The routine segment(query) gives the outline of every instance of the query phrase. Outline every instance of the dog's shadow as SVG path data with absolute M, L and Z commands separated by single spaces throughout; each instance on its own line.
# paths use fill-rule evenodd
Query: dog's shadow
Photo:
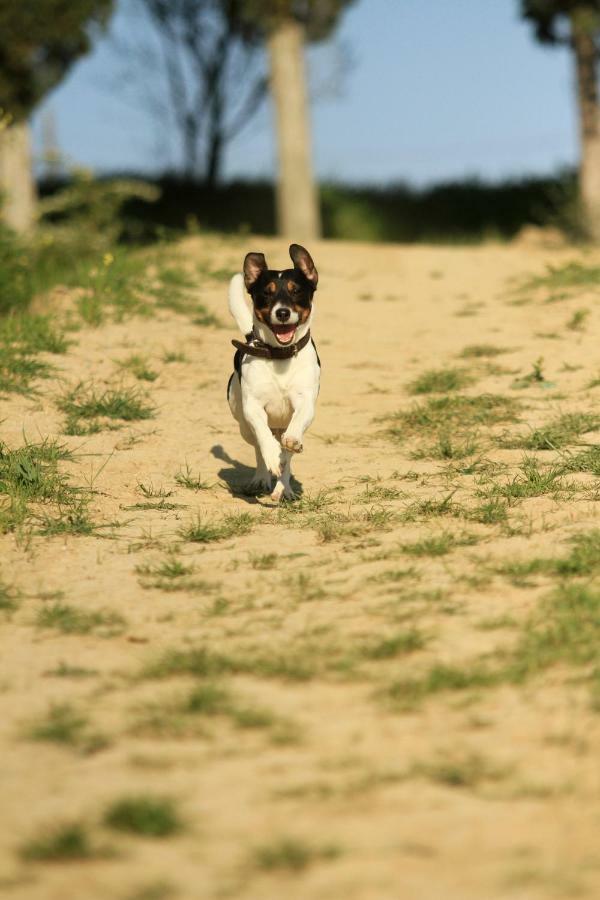
M 222 445 L 214 445 L 211 449 L 212 455 L 217 459 L 226 463 L 228 467 L 219 469 L 218 475 L 227 486 L 231 494 L 251 504 L 259 503 L 259 497 L 248 490 L 248 486 L 253 478 L 255 469 L 229 456 Z M 303 494 L 303 484 L 292 476 L 291 485 L 297 499 Z

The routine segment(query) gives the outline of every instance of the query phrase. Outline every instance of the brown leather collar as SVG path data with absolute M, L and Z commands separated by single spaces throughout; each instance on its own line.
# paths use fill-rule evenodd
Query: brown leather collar
M 266 359 L 274 359 L 278 360 L 287 359 L 297 356 L 300 351 L 308 344 L 311 339 L 310 329 L 297 343 L 286 346 L 274 346 L 267 344 L 256 337 L 253 332 L 246 335 L 246 344 L 237 340 L 232 340 L 232 344 L 238 350 L 245 354 Z

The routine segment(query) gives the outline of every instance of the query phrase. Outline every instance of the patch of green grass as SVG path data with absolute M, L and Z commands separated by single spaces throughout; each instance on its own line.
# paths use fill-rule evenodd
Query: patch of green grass
M 5 584 L 4 582 L 0 581 L 0 612 L 10 613 L 14 612 L 18 605 L 19 594 L 16 589 Z
M 150 419 L 155 415 L 155 410 L 137 389 L 124 387 L 118 388 L 108 388 L 98 392 L 93 385 L 81 382 L 57 401 L 58 408 L 66 415 L 66 434 L 78 435 L 94 433 L 106 426 L 102 420 L 127 422 Z
M 525 389 L 536 384 L 549 384 L 543 373 L 543 358 L 541 356 L 531 364 L 531 371 L 527 374 L 514 380 L 511 386 L 514 389 Z M 545 337 L 550 337 L 550 335 L 545 335 Z
M 38 378 L 48 378 L 54 371 L 53 365 L 37 358 L 39 353 L 63 354 L 70 344 L 49 316 L 18 315 L 0 319 L 0 393 L 25 393 L 33 391 L 31 382 Z
M 466 346 L 461 352 L 460 355 L 461 358 L 468 359 L 491 358 L 509 352 L 508 348 L 503 348 L 488 344 L 475 344 Z
M 133 354 L 118 363 L 119 368 L 128 371 L 138 380 L 153 382 L 158 378 L 159 373 L 151 369 L 146 358 L 138 354 Z
M 373 484 L 369 483 L 361 493 L 355 498 L 358 503 L 371 503 L 391 501 L 396 500 L 402 497 L 404 492 L 396 488 L 391 487 L 375 483 Z
M 249 557 L 249 561 L 252 568 L 260 571 L 270 570 L 276 567 L 279 559 L 279 555 L 275 553 L 257 554 L 253 554 L 251 553 Z
M 84 678 L 94 676 L 98 674 L 97 670 L 69 664 L 69 663 L 62 662 L 53 669 L 47 670 L 44 674 L 47 676 L 66 678 Z
M 411 459 L 425 459 L 429 458 L 445 460 L 463 459 L 476 453 L 478 447 L 475 435 L 466 435 L 464 439 L 458 440 L 449 433 L 440 433 L 434 443 L 426 447 L 420 447 L 410 453 Z
M 535 558 L 523 561 L 513 561 L 500 565 L 498 571 L 514 579 L 526 580 L 528 576 L 539 574 L 555 575 L 564 578 L 595 576 L 600 573 L 600 529 L 593 530 L 576 534 L 569 539 L 571 550 L 566 556 L 555 558 Z
M 75 711 L 71 704 L 64 703 L 51 706 L 46 716 L 28 728 L 27 735 L 31 740 L 69 745 L 77 745 L 88 727 L 88 720 L 83 716 Z
M 74 606 L 59 601 L 43 605 L 38 611 L 36 618 L 37 627 L 55 629 L 65 634 L 87 634 L 92 632 L 104 637 L 110 637 L 122 633 L 127 623 L 123 616 L 114 611 L 102 610 L 91 611 L 79 609 Z
M 420 519 L 425 519 L 441 517 L 462 518 L 465 513 L 463 506 L 454 502 L 452 498 L 456 492 L 454 490 L 444 497 L 440 498 L 429 498 L 422 500 L 415 501 L 407 506 L 404 510 L 402 515 L 403 521 L 414 521 Z
M 600 663 L 600 591 L 584 584 L 565 582 L 547 595 L 540 607 L 528 620 L 514 646 L 509 650 L 461 666 L 434 665 L 421 677 L 396 681 L 386 690 L 386 695 L 399 708 L 411 708 L 434 694 L 495 687 L 502 684 L 519 684 L 542 673 L 551 667 L 561 664 L 579 668 L 581 681 L 585 679 L 595 691 Z M 578 575 L 582 570 L 581 564 L 574 564 Z
M 90 859 L 98 855 L 91 842 L 87 829 L 82 823 L 72 822 L 59 825 L 46 831 L 39 836 L 29 841 L 21 848 L 20 853 L 21 858 L 29 862 L 47 862 L 54 863 L 80 861 Z
M 41 510 L 50 505 L 71 509 L 81 505 L 85 506 L 86 502 L 81 496 L 81 490 L 69 485 L 68 478 L 58 470 L 58 461 L 72 458 L 70 452 L 60 444 L 47 438 L 36 444 L 27 442 L 22 447 L 11 449 L 0 441 L 0 531 L 12 531 L 25 523 L 33 514 L 33 510 Z
M 390 636 L 375 640 L 371 643 L 367 643 L 360 651 L 361 656 L 366 659 L 375 661 L 393 659 L 423 649 L 427 643 L 427 638 L 425 634 L 414 626 Z
M 476 788 L 483 783 L 494 782 L 504 779 L 508 776 L 509 770 L 505 767 L 493 765 L 484 757 L 476 753 L 461 754 L 451 753 L 427 762 L 417 762 L 412 769 L 412 775 L 423 776 L 436 783 L 450 788 Z
M 320 846 L 312 845 L 300 839 L 286 836 L 280 836 L 270 843 L 257 847 L 253 854 L 254 865 L 258 868 L 265 871 L 284 871 L 299 872 L 304 870 L 314 863 L 336 859 L 340 854 L 340 849 L 334 845 Z
M 179 363 L 183 363 L 187 362 L 187 358 L 182 351 L 164 351 L 162 358 L 162 361 L 166 364 Z
M 174 900 L 179 894 L 178 890 L 172 883 L 162 880 L 150 882 L 135 889 L 132 893 L 128 894 L 126 900 Z
M 161 488 L 156 488 L 151 481 L 147 483 L 138 482 L 137 489 L 146 499 L 158 498 L 163 499 L 171 496 L 173 492 L 160 487 Z
M 462 546 L 472 546 L 478 542 L 478 538 L 474 535 L 465 534 L 459 535 L 454 535 L 448 532 L 444 532 L 440 534 L 428 537 L 416 542 L 402 544 L 401 548 L 405 553 L 416 556 L 431 556 L 433 557 L 445 555 L 455 548 Z
M 522 448 L 532 450 L 551 450 L 560 449 L 576 442 L 581 435 L 596 430 L 600 427 L 600 416 L 589 413 L 567 413 L 559 416 L 544 426 L 533 430 L 529 435 L 499 439 L 502 446 L 513 448 Z
M 155 661 L 147 665 L 142 671 L 142 677 L 161 679 L 184 675 L 210 679 L 229 674 L 250 674 L 266 678 L 281 678 L 285 680 L 298 681 L 308 680 L 315 674 L 311 663 L 299 650 L 295 653 L 282 651 L 268 652 L 262 649 L 248 649 L 229 654 L 213 651 L 204 646 L 179 650 L 167 650 Z
M 200 473 L 194 475 L 188 463 L 186 463 L 184 468 L 182 468 L 175 474 L 174 479 L 177 484 L 188 489 L 195 491 L 206 490 L 212 487 L 211 483 L 202 479 Z
M 218 588 L 219 583 L 193 578 L 194 566 L 185 564 L 171 552 L 163 561 L 155 564 L 145 564 L 137 566 L 135 571 L 140 576 L 140 582 L 143 587 L 157 589 L 167 593 L 182 591 L 208 593 Z
M 449 368 L 435 369 L 429 370 L 421 374 L 408 385 L 408 391 L 413 394 L 446 393 L 459 390 L 473 383 L 474 379 L 472 375 L 461 369 L 447 367 Z
M 585 472 L 590 473 L 596 476 L 600 476 L 600 446 L 593 446 L 576 454 L 564 454 L 560 463 L 561 467 L 564 472 Z
M 489 426 L 505 422 L 516 421 L 519 406 L 514 399 L 497 395 L 484 394 L 474 397 L 469 397 L 460 395 L 435 398 L 431 398 L 406 410 L 384 417 L 383 421 L 391 423 L 387 430 L 389 436 L 399 441 L 411 436 L 445 433 L 453 433 L 458 436 L 479 426 Z
M 209 543 L 246 535 L 252 530 L 254 523 L 252 515 L 248 513 L 227 514 L 218 521 L 207 519 L 198 514 L 193 521 L 179 530 L 180 536 L 187 541 L 197 543 Z
M 522 285 L 521 290 L 527 290 L 545 288 L 553 291 L 585 287 L 592 287 L 600 284 L 600 267 L 585 264 L 575 260 L 559 266 L 548 265 L 545 274 L 541 276 L 532 276 Z
M 517 474 L 504 483 L 500 484 L 492 480 L 479 487 L 477 493 L 491 501 L 502 498 L 510 502 L 551 494 L 556 497 L 567 494 L 572 494 L 577 488 L 563 479 L 563 469 L 558 465 L 542 466 L 535 457 L 524 457 Z
M 325 589 L 321 586 L 312 573 L 308 572 L 298 572 L 285 577 L 283 581 L 286 593 L 290 599 L 300 602 L 309 602 L 322 599 L 327 596 Z
M 419 677 L 398 679 L 389 686 L 385 694 L 399 709 L 411 709 L 433 695 L 445 692 L 469 691 L 494 686 L 500 681 L 497 675 L 490 667 L 477 662 L 462 667 L 445 664 L 434 664 L 423 676 Z
M 106 812 L 103 821 L 106 826 L 115 830 L 143 837 L 158 838 L 168 837 L 183 831 L 183 822 L 173 801 L 167 798 L 138 795 L 123 798 L 112 803 Z
M 584 331 L 585 323 L 590 314 L 590 310 L 586 309 L 581 309 L 575 311 L 567 322 L 566 327 L 572 331 Z
M 508 509 L 506 501 L 495 498 L 466 510 L 465 516 L 468 520 L 482 524 L 503 524 L 507 522 L 508 516 Z

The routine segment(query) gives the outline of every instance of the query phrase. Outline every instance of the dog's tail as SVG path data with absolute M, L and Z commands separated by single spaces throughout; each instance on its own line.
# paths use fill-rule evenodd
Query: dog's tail
M 229 309 L 241 332 L 245 336 L 251 332 L 253 327 L 253 317 L 247 302 L 243 276 L 240 272 L 232 277 L 229 287 Z

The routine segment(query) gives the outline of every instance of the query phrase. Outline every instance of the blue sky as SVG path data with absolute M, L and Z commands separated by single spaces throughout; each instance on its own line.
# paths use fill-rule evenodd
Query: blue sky
M 535 42 L 527 24 L 518 18 L 518 0 L 359 0 L 347 10 L 333 41 L 308 51 L 308 62 L 313 93 L 312 115 L 315 164 L 319 178 L 372 183 L 407 181 L 418 185 L 467 176 L 495 179 L 533 173 L 547 173 L 575 163 L 578 152 L 572 62 L 566 49 L 542 47 Z M 137 105 L 124 101 L 124 65 L 116 49 L 115 37 L 126 33 L 128 21 L 121 6 L 107 38 L 100 41 L 92 54 L 79 62 L 33 117 L 35 146 L 41 147 L 41 122 L 45 110 L 52 109 L 60 149 L 71 160 L 99 172 L 117 170 L 160 171 L 177 157 L 174 142 L 167 138 L 164 122 L 156 121 Z M 270 107 L 266 102 L 252 123 L 240 133 L 226 151 L 225 176 L 272 176 L 275 163 Z M 334 91 L 323 90 L 339 67 L 344 72 Z

